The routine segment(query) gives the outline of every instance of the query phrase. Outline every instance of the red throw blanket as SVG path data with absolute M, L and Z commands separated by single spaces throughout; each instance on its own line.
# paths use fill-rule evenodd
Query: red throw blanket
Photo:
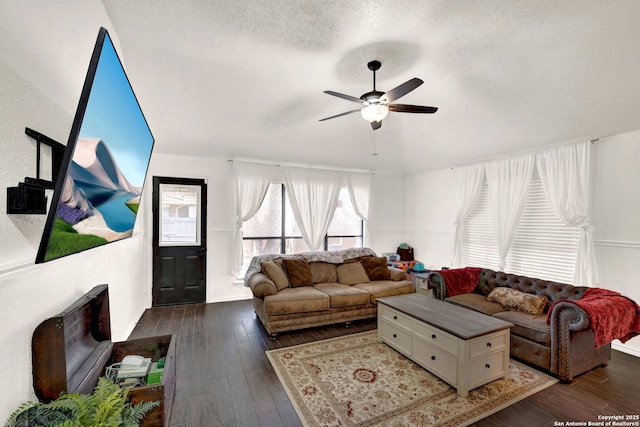
M 567 300 L 583 308 L 589 317 L 590 327 L 595 337 L 595 347 L 597 348 L 607 344 L 618 338 L 623 343 L 640 334 L 640 307 L 635 302 L 615 291 L 599 288 L 588 288 L 580 300 Z M 552 303 L 548 311 L 547 323 L 550 324 L 550 316 L 553 306 L 561 300 Z
M 483 268 L 473 267 L 467 267 L 463 268 L 453 269 L 439 271 L 445 282 L 447 297 L 455 296 L 455 295 L 472 293 L 478 283 L 480 273 Z

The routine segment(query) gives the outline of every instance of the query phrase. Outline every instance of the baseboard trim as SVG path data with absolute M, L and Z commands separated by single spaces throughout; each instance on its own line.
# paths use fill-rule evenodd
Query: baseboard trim
M 640 349 L 638 349 L 632 348 L 619 342 L 612 342 L 612 349 L 625 353 L 629 354 L 636 357 L 640 358 Z
M 231 296 L 229 297 L 225 297 L 212 299 L 207 301 L 207 303 L 213 303 L 228 302 L 237 301 L 248 300 L 252 299 L 252 296 Z

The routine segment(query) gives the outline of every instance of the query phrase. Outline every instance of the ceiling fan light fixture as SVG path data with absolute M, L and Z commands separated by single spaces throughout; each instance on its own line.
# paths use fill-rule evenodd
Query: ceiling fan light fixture
M 377 104 L 371 104 L 361 109 L 361 114 L 363 118 L 369 122 L 373 123 L 374 122 L 378 122 L 384 119 L 387 115 L 389 111 L 387 105 Z

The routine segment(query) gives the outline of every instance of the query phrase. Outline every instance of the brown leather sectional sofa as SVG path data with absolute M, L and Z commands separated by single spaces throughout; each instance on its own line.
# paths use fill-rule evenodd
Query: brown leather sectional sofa
M 377 315 L 377 298 L 416 292 L 413 283 L 409 280 L 406 272 L 386 266 L 386 258 L 377 256 L 370 248 L 354 248 L 341 251 L 330 251 L 310 252 L 292 255 L 272 254 L 253 257 L 244 282 L 252 291 L 255 312 L 272 339 L 276 339 L 279 332 L 339 323 L 374 317 Z
M 580 299 L 587 288 L 499 272 L 488 269 L 481 269 L 478 281 L 472 293 L 448 296 L 444 275 L 439 272 L 431 272 L 428 282 L 434 293 L 434 297 L 448 302 L 508 321 L 514 325 L 511 329 L 511 355 L 549 371 L 563 381 L 570 382 L 578 375 L 599 366 L 606 366 L 611 358 L 611 344 L 594 349 L 594 335 L 590 328 L 588 315 L 581 307 L 570 301 Z M 542 314 L 533 314 L 513 309 L 509 310 L 499 303 L 489 300 L 488 295 L 498 287 L 507 287 L 527 294 L 546 297 L 549 301 Z M 548 313 L 549 306 L 558 299 L 562 301 L 552 305 L 552 313 Z M 546 324 L 549 315 L 550 324 Z

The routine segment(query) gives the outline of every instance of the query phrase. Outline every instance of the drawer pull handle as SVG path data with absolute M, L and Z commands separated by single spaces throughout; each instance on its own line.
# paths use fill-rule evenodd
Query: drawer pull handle
M 437 359 L 436 358 L 433 354 L 431 357 L 432 362 L 433 361 Z
M 432 339 L 436 339 L 436 334 L 432 334 L 431 337 Z
M 485 364 L 485 368 L 489 369 L 490 368 L 490 364 L 486 363 L 488 364 Z
M 395 315 L 393 316 L 394 320 L 397 320 L 398 317 Z
M 492 347 L 492 343 L 491 342 L 487 342 L 486 345 L 488 347 Z
M 397 334 L 393 334 L 393 338 L 396 338 L 397 336 Z

